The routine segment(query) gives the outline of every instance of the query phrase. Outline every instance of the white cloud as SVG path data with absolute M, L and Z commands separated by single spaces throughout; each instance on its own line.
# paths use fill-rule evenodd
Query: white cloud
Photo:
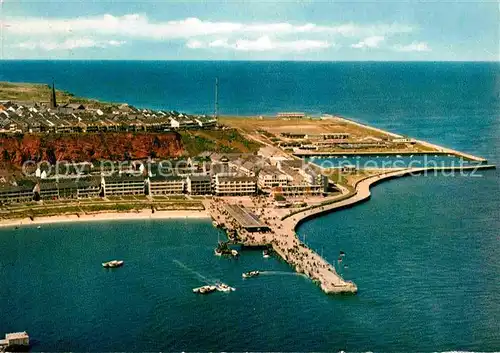
M 221 49 L 248 52 L 278 51 L 283 52 L 302 52 L 327 49 L 348 38 L 357 43 L 350 46 L 354 48 L 378 48 L 382 42 L 389 39 L 392 35 L 412 32 L 414 28 L 408 25 L 396 23 L 380 24 L 366 24 L 346 23 L 328 24 L 277 22 L 246 23 L 227 21 L 208 21 L 193 17 L 168 21 L 153 21 L 143 14 L 128 14 L 121 16 L 106 14 L 97 16 L 62 18 L 12 17 L 5 19 L 4 32 L 19 44 L 13 46 L 26 50 L 42 50 L 46 51 L 67 50 L 82 48 L 101 48 L 118 47 L 127 42 L 142 41 L 168 42 L 177 40 L 185 41 L 185 46 L 190 49 Z M 408 46 L 393 47 L 392 50 L 405 51 L 422 51 L 429 50 L 424 43 L 414 43 Z
M 198 41 L 189 41 L 186 45 L 189 49 L 212 48 L 221 48 L 239 51 L 254 52 L 273 51 L 296 52 L 301 52 L 315 50 L 324 50 L 334 45 L 326 41 L 314 40 L 292 40 L 288 41 L 284 40 L 276 40 L 272 39 L 268 36 L 263 36 L 255 40 L 239 39 L 231 42 L 227 39 L 219 39 L 206 43 Z
M 205 46 L 202 42 L 198 40 L 192 39 L 193 40 L 189 40 L 186 44 L 187 47 L 191 49 L 199 49 L 204 47 Z
M 326 35 L 338 35 L 348 37 L 358 37 L 381 36 L 399 33 L 406 33 L 414 30 L 411 26 L 394 23 L 390 24 L 362 25 L 351 23 L 326 26 L 309 23 L 298 25 L 284 22 L 280 23 L 260 23 L 214 22 L 201 20 L 197 18 L 188 18 L 174 21 L 152 22 L 147 16 L 139 14 L 130 14 L 122 16 L 105 15 L 90 17 L 81 17 L 65 19 L 57 18 L 10 18 L 6 20 L 7 25 L 5 30 L 13 34 L 31 36 L 75 35 L 96 36 L 106 36 L 149 39 L 156 40 L 202 37 L 218 35 L 233 35 L 252 34 L 256 36 L 271 35 L 307 34 Z
M 352 44 L 351 47 L 354 48 L 360 49 L 367 48 L 378 48 L 380 43 L 384 41 L 386 37 L 382 36 L 371 36 L 355 44 Z
M 38 49 L 46 51 L 63 50 L 71 50 L 83 48 L 98 48 L 117 47 L 122 45 L 127 42 L 121 41 L 112 40 L 106 41 L 98 41 L 88 38 L 74 38 L 72 39 L 67 39 L 63 41 L 59 42 L 53 41 L 31 41 L 21 42 L 15 45 L 15 47 L 26 50 L 36 50 Z
M 394 50 L 401 52 L 427 52 L 431 51 L 431 49 L 426 42 L 414 42 L 408 45 L 398 45 L 394 46 Z

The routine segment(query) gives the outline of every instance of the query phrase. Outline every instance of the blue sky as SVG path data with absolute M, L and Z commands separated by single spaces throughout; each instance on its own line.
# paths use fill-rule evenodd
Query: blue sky
M 414 1 L 353 1 L 337 2 L 332 0 L 276 1 L 253 1 L 231 0 L 219 1 L 117 0 L 111 1 L 65 0 L 41 1 L 3 0 L 2 14 L 3 59 L 85 59 L 224 60 L 420 60 L 499 61 L 499 3 L 495 1 L 418 2 Z

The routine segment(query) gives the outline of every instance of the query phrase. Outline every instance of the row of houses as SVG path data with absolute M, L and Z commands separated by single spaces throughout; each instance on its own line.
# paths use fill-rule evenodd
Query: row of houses
M 34 181 L 29 181 L 17 186 L 7 185 L 0 185 L 0 204 L 21 203 L 35 200 L 76 199 L 114 196 L 137 195 L 149 195 L 153 196 L 185 194 L 196 195 L 237 196 L 254 195 L 260 191 L 264 193 L 289 197 L 320 195 L 328 191 L 328 178 L 318 173 L 306 163 L 296 160 L 283 160 L 272 166 L 269 161 L 256 156 L 238 156 L 230 158 L 224 157 L 210 163 L 210 168 L 190 166 L 186 167 L 192 174 L 163 176 L 144 171 L 138 175 L 124 174 L 115 174 L 111 176 L 94 176 L 90 175 L 78 178 L 69 179 L 44 179 L 38 178 Z
M 0 132 L 5 133 L 71 133 L 94 132 L 136 132 L 145 131 L 156 132 L 195 129 L 211 129 L 217 127 L 217 119 L 206 115 L 190 115 L 172 111 L 168 112 L 145 109 L 141 110 L 125 105 L 105 108 L 88 108 L 81 104 L 74 103 L 50 108 L 36 103 L 19 103 L 7 101 L 0 101 Z
M 112 196 L 147 195 L 155 196 L 188 194 L 193 195 L 241 196 L 257 194 L 257 178 L 216 176 L 213 184 L 211 175 L 193 175 L 186 178 L 178 176 L 162 177 L 124 176 L 110 177 L 93 177 L 76 180 L 54 181 L 39 181 L 34 186 L 29 184 L 18 186 L 6 185 L 0 186 L 0 204 L 23 203 L 42 200 L 77 199 L 94 198 Z

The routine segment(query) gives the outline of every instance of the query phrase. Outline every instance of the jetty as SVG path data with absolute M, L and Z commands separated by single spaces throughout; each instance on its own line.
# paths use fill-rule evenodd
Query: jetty
M 353 191 L 342 187 L 340 194 L 324 198 L 320 203 L 291 212 L 275 208 L 270 200 L 260 197 L 252 198 L 246 203 L 240 200 L 238 205 L 233 205 L 234 201 L 230 198 L 215 198 L 206 206 L 212 217 L 217 224 L 223 224 L 233 242 L 249 247 L 258 247 L 271 246 L 274 252 L 278 255 L 299 273 L 303 273 L 319 286 L 324 293 L 331 294 L 355 294 L 358 290 L 357 284 L 345 279 L 336 271 L 334 266 L 299 239 L 296 233 L 296 229 L 302 222 L 320 215 L 349 207 L 369 199 L 371 195 L 370 188 L 374 185 L 386 180 L 406 176 L 422 174 L 426 172 L 453 171 L 474 171 L 480 169 L 495 169 L 494 165 L 479 164 L 474 166 L 407 168 L 384 170 L 378 174 L 365 177 L 356 182 Z

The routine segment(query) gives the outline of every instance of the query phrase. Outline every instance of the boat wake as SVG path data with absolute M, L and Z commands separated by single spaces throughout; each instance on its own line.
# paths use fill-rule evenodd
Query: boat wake
M 180 267 L 184 269 L 189 272 L 195 276 L 201 281 L 207 284 L 221 282 L 215 279 L 211 279 L 192 269 L 183 263 L 175 259 L 174 260 L 171 260 Z
M 259 274 L 262 275 L 281 275 L 298 276 L 307 278 L 306 274 L 293 272 L 279 271 L 259 271 Z

